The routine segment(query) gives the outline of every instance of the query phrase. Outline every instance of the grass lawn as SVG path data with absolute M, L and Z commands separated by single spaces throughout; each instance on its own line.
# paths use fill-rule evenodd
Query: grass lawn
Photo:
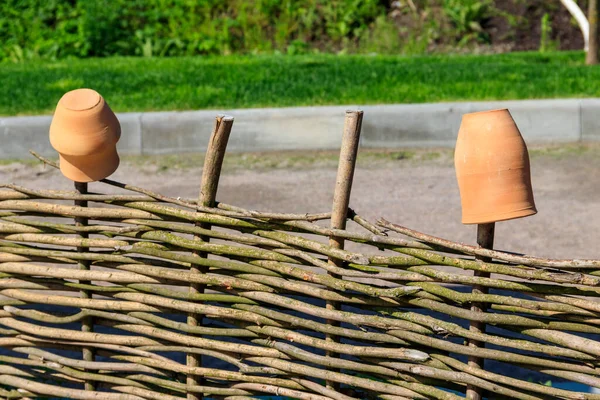
M 50 114 L 63 93 L 76 88 L 91 87 L 102 93 L 116 112 L 165 110 L 216 109 L 344 104 L 410 103 L 454 101 L 547 98 L 588 97 L 600 96 L 600 67 L 585 67 L 583 52 L 558 52 L 554 53 L 518 53 L 478 56 L 424 56 L 420 57 L 311 55 L 307 56 L 244 56 L 169 58 L 120 58 L 69 60 L 15 64 L 0 64 L 0 115 Z

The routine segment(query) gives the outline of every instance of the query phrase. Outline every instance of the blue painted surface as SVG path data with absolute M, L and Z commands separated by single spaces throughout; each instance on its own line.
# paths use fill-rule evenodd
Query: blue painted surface
M 552 387 L 565 390 L 576 392 L 589 393 L 600 393 L 600 389 L 596 389 L 587 385 L 575 382 L 552 382 Z M 438 388 L 440 389 L 460 396 L 464 396 L 464 393 L 442 388 Z M 484 398 L 486 400 L 489 398 Z
M 575 382 L 554 382 L 553 381 L 552 386 L 553 387 L 566 390 L 573 391 L 588 393 L 598 393 L 598 391 L 592 391 L 595 389 L 591 387 L 584 384 L 579 383 Z

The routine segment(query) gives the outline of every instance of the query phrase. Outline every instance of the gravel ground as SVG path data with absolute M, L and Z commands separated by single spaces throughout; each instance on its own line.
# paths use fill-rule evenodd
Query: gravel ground
M 596 246 L 600 221 L 600 145 L 564 145 L 531 149 L 532 178 L 538 214 L 527 218 L 497 223 L 495 248 L 553 258 L 600 258 L 600 252 Z M 461 224 L 460 200 L 454 170 L 451 151 L 446 149 L 362 151 L 357 166 L 350 205 L 360 214 L 373 221 L 380 217 L 410 228 L 456 241 L 475 243 L 475 226 Z M 218 197 L 220 201 L 251 209 L 287 212 L 322 212 L 330 209 L 336 173 L 337 154 L 329 152 L 233 154 L 226 156 Z M 202 157 L 196 154 L 158 157 L 126 157 L 112 178 L 173 196 L 197 197 L 201 173 Z M 69 189 L 72 184 L 53 168 L 27 162 L 0 165 L 0 182 L 13 183 L 35 188 Z M 101 183 L 92 183 L 89 190 L 106 192 L 112 189 Z

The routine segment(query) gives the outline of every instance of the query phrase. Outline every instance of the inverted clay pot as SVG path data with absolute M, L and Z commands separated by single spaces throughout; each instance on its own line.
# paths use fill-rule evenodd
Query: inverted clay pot
M 462 223 L 467 224 L 481 224 L 524 217 L 537 213 L 531 183 L 529 157 L 526 145 L 508 109 L 501 109 L 467 114 L 463 115 L 455 150 L 455 165 L 462 205 Z
M 59 152 L 61 172 L 68 178 L 77 182 L 88 182 L 101 180 L 112 174 L 117 168 L 119 164 L 119 159 L 116 149 L 116 144 L 120 138 L 121 130 L 118 119 L 100 94 L 90 89 L 78 89 L 66 93 L 58 102 L 50 128 L 50 141 L 53 148 Z

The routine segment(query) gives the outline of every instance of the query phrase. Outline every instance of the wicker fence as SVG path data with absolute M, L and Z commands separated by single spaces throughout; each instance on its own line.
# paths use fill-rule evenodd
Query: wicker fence
M 548 260 L 440 240 L 385 221 L 368 222 L 347 207 L 362 116 L 353 113 L 347 121 L 332 213 L 298 215 L 255 212 L 213 201 L 231 123 L 219 118 L 206 159 L 200 201 L 167 197 L 144 189 L 107 180 L 102 182 L 123 189 L 117 194 L 87 193 L 83 184 L 75 192 L 38 190 L 7 184 L 0 193 L 0 304 L 0 398 L 149 399 L 250 399 L 268 395 L 300 399 L 457 399 L 467 397 L 534 399 L 600 399 L 600 395 L 563 390 L 527 378 L 527 372 L 550 381 L 570 381 L 600 388 L 600 302 L 600 260 Z M 506 373 L 519 368 L 524 374 Z

